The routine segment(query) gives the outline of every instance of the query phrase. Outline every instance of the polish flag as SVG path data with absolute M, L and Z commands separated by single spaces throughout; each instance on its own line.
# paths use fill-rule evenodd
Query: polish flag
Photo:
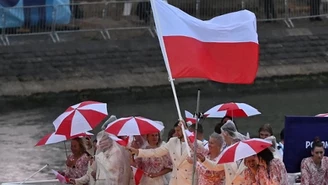
M 189 121 L 191 124 L 195 124 L 196 122 L 196 118 L 194 118 L 194 115 L 188 111 L 186 109 L 185 111 L 186 123 L 188 124 Z
M 133 167 L 134 166 L 131 166 L 133 173 L 134 177 L 135 185 L 139 185 L 142 177 L 144 173 L 141 169 Z
M 247 10 L 243 10 L 215 17 L 210 20 L 204 21 L 191 16 L 177 8 L 161 0 L 150 0 L 156 26 L 157 33 L 160 43 L 165 63 L 169 74 L 174 78 L 203 78 L 222 83 L 247 84 L 251 84 L 255 79 L 258 67 L 259 55 L 259 48 L 255 14 Z
M 52 173 L 54 173 L 56 177 L 56 179 L 58 179 L 61 184 L 67 184 L 69 181 L 70 180 L 66 177 L 62 175 L 57 171 L 52 169 L 52 171 L 51 169 Z
M 194 132 L 190 132 L 189 130 L 185 130 L 186 135 L 192 144 L 195 140 L 195 137 Z

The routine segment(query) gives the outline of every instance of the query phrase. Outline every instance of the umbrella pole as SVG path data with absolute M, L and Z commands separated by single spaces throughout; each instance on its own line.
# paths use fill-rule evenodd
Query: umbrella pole
M 195 135 L 194 147 L 193 164 L 192 182 L 192 185 L 196 185 L 196 178 L 195 180 L 196 172 L 196 166 L 197 154 L 196 156 L 197 152 L 197 137 L 199 117 L 200 116 L 199 114 L 200 98 L 200 91 L 198 88 L 197 96 L 196 113 L 196 120 L 195 131 L 194 135 Z
M 64 141 L 64 145 L 66 157 L 68 156 L 66 144 L 66 141 Z

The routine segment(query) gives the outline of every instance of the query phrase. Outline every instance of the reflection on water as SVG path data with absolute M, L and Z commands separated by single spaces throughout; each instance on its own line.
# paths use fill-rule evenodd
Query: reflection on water
M 43 108 L 24 111 L 14 111 L 0 115 L 0 146 L 1 150 L 0 157 L 0 163 L 2 167 L 0 170 L 0 182 L 11 181 L 21 181 L 48 163 L 51 168 L 59 170 L 64 168 L 65 155 L 63 143 L 46 146 L 34 147 L 38 140 L 54 129 L 52 122 L 67 107 L 54 107 L 50 108 L 44 107 Z M 236 97 L 217 97 L 213 96 L 201 97 L 201 110 L 204 111 L 217 104 L 230 101 L 247 103 L 259 109 L 263 115 L 249 118 L 237 119 L 236 121 L 240 130 L 244 133 L 248 132 L 252 135 L 256 134 L 258 128 L 264 123 L 272 123 L 275 133 L 278 134 L 283 126 L 284 119 L 284 115 L 313 115 L 323 112 L 328 112 L 328 101 L 327 99 L 328 89 L 315 90 L 254 95 L 248 95 Z M 173 99 L 157 100 L 135 102 L 128 104 L 121 104 L 118 102 L 108 104 L 110 114 L 114 114 L 118 116 L 141 115 L 149 118 L 163 121 L 166 126 L 166 132 L 173 124 L 177 119 L 176 111 Z M 186 109 L 192 112 L 195 110 L 196 101 L 196 97 L 179 98 L 182 111 Z M 219 120 L 206 120 L 204 123 L 205 135 L 210 134 L 213 130 L 214 124 Z M 44 170 L 41 174 L 37 174 L 33 179 L 54 179 L 53 175 L 48 170 Z M 70 104 L 75 104 L 75 101 Z

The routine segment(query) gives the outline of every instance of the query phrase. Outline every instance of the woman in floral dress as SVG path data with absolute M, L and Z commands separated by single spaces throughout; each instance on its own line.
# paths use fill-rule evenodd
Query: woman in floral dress
M 90 159 L 90 158 L 86 152 L 82 138 L 74 138 L 71 142 L 71 148 L 72 154 L 69 155 L 66 162 L 66 170 L 64 173 L 65 176 L 69 178 L 79 178 L 83 176 L 87 173 L 88 167 L 88 163 Z
M 301 185 L 328 185 L 328 157 L 324 156 L 325 152 L 323 145 L 319 138 L 316 138 L 314 142 L 313 143 L 311 152 L 312 156 L 307 158 L 303 159 L 301 163 Z
M 279 159 L 278 158 L 274 158 L 273 154 L 268 148 L 255 155 L 245 158 L 244 163 L 248 168 L 244 170 L 245 182 L 246 180 L 245 185 L 288 185 L 288 175 L 285 167 L 283 162 Z
M 220 171 L 212 171 L 207 169 L 199 162 L 196 163 L 196 167 L 198 174 L 198 185 L 222 185 L 224 184 L 224 180 L 225 174 L 224 170 Z M 222 135 L 220 134 L 214 133 L 210 136 L 208 144 L 208 151 L 206 156 L 205 157 L 213 161 L 217 161 L 218 159 L 219 154 L 221 153 L 222 147 L 224 143 L 224 139 Z M 192 161 L 193 160 L 189 161 L 192 162 Z
M 132 165 L 144 171 L 145 173 L 142 178 L 140 182 L 140 185 L 163 185 L 166 183 L 166 179 L 164 175 L 172 171 L 172 163 L 169 156 L 168 155 L 161 157 L 144 158 L 140 158 L 134 159 L 132 156 Z M 148 134 L 146 137 L 148 144 L 145 149 L 153 149 L 159 147 L 162 143 L 160 137 L 160 133 L 155 133 L 153 134 Z

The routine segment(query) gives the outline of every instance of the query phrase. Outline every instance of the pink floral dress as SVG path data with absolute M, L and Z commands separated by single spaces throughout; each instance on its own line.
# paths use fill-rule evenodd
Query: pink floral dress
M 266 170 L 263 166 L 259 166 L 257 173 L 255 177 L 255 182 L 253 182 L 251 177 L 252 173 L 250 169 L 246 168 L 244 172 L 245 180 L 245 185 L 288 185 L 288 175 L 284 164 L 280 159 L 274 158 L 270 163 L 270 164 Z
M 321 166 L 320 168 L 316 167 L 315 163 L 313 161 L 312 157 L 309 157 L 302 160 L 301 165 L 301 185 L 328 185 L 328 157 L 324 156 L 322 160 Z
M 88 168 L 89 156 L 88 158 L 87 154 L 83 154 L 76 162 L 75 167 L 67 167 L 66 169 L 65 176 L 69 178 L 79 178 L 83 176 L 87 173 Z M 68 158 L 72 160 L 74 158 L 73 155 L 73 154 L 69 155 Z
M 136 167 L 142 170 L 146 173 L 157 173 L 161 171 L 166 168 L 168 168 L 172 169 L 173 167 L 171 160 L 169 156 L 170 155 L 166 155 L 162 157 L 141 158 L 137 158 L 135 159 L 136 165 Z M 140 185 L 164 185 L 164 184 L 166 180 L 164 175 L 159 177 L 151 178 L 144 174 L 141 180 Z
M 208 170 L 199 162 L 197 162 L 197 164 L 196 168 L 199 176 L 198 179 L 198 185 L 223 185 L 224 183 L 225 175 L 225 171 L 212 171 Z M 216 161 L 218 160 L 217 157 L 212 160 L 212 161 Z M 208 155 L 205 157 L 209 159 L 209 155 Z

